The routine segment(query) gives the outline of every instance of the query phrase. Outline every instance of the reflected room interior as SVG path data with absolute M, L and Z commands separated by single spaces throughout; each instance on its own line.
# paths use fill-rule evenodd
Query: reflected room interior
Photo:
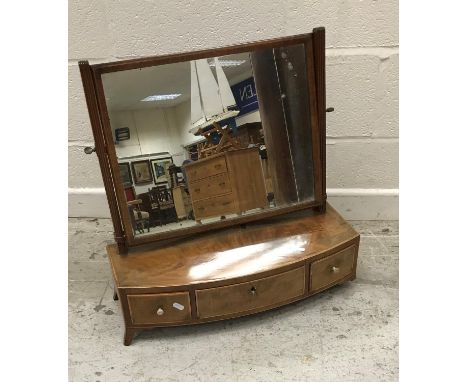
M 304 46 L 295 45 L 281 48 L 269 49 L 109 73 L 102 76 L 107 106 L 126 201 L 135 237 L 216 222 L 314 200 L 312 140 Z

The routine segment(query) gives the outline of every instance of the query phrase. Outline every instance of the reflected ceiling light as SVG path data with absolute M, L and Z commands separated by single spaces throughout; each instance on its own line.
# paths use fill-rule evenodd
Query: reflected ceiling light
M 160 95 L 155 95 L 149 96 L 141 100 L 142 101 L 144 102 L 157 101 L 172 100 L 182 95 L 180 94 L 164 94 Z
M 247 61 L 245 60 L 219 60 L 219 62 L 222 67 L 226 67 L 237 66 L 241 65 Z M 212 60 L 209 64 L 210 67 L 214 67 L 215 65 L 214 60 Z

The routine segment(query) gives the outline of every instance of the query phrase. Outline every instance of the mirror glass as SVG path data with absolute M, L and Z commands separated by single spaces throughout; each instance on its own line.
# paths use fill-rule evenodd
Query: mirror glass
M 108 112 L 118 160 L 121 179 L 135 237 L 212 223 L 314 200 L 312 145 L 312 133 L 304 46 L 300 44 L 280 48 L 256 50 L 250 52 L 102 74 Z

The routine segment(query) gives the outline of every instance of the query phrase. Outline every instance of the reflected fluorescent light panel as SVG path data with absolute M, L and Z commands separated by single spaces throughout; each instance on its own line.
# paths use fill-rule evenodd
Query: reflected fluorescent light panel
M 149 96 L 141 100 L 143 102 L 159 101 L 172 100 L 177 98 L 182 95 L 180 94 L 163 94 L 159 95 L 155 95 Z
M 218 60 L 221 66 L 224 67 L 228 67 L 237 66 L 241 65 L 247 61 L 245 60 Z M 215 63 L 213 59 L 209 64 L 210 67 L 215 67 Z

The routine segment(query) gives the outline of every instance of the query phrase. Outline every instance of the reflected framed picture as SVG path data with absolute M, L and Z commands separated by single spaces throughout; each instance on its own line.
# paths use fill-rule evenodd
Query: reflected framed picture
M 153 172 L 155 184 L 167 183 L 169 180 L 169 173 L 168 169 L 169 167 L 173 162 L 172 157 L 165 157 L 163 158 L 159 158 L 151 160 L 151 167 Z
M 130 169 L 130 165 L 127 161 L 127 163 L 119 163 L 119 168 L 120 174 L 124 187 L 128 187 L 132 185 L 133 185 L 132 177 L 131 174 Z
M 150 164 L 149 160 L 140 160 L 142 161 L 137 161 L 131 162 L 133 176 L 135 184 L 142 184 L 149 183 L 153 181 L 152 174 L 150 168 Z

